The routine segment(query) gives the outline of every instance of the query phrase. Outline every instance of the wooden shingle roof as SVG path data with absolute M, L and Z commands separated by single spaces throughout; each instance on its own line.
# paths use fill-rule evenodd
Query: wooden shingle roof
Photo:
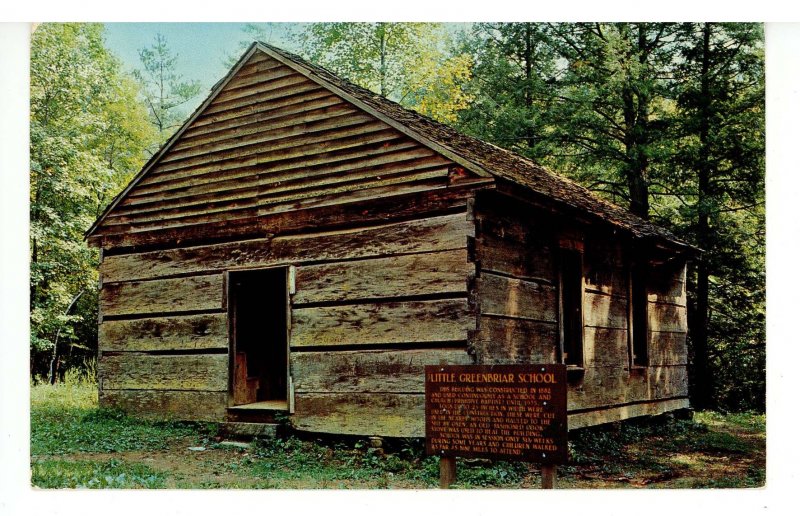
M 479 139 L 463 134 L 448 126 L 402 106 L 371 91 L 356 85 L 296 55 L 266 43 L 258 43 L 262 48 L 287 64 L 300 67 L 311 77 L 334 86 L 420 136 L 450 151 L 448 157 L 453 158 L 451 153 L 467 161 L 457 160 L 474 171 L 486 173 L 522 186 L 536 194 L 555 200 L 565 205 L 596 216 L 630 232 L 636 237 L 664 239 L 681 247 L 691 247 L 667 230 L 637 216 L 625 209 L 598 197 L 586 188 L 537 164 L 522 156 Z

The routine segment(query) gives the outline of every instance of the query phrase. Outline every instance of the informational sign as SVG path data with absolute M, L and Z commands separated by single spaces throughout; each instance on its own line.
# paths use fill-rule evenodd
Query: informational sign
M 426 428 L 426 446 L 428 454 L 443 457 L 485 458 L 507 460 L 520 460 L 548 464 L 566 463 L 567 459 L 566 366 L 559 364 L 539 365 L 425 366 Z

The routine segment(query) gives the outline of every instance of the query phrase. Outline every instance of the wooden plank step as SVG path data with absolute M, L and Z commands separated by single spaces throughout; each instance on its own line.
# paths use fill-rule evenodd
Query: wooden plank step
M 284 411 L 288 410 L 288 402 L 284 400 L 271 400 L 267 401 L 262 401 L 229 407 L 229 410 L 237 410 L 241 411 L 244 410 L 248 411 L 253 410 L 263 410 Z
M 277 436 L 279 425 L 278 423 L 233 422 L 225 422 L 220 425 L 220 434 L 229 438 L 273 438 Z

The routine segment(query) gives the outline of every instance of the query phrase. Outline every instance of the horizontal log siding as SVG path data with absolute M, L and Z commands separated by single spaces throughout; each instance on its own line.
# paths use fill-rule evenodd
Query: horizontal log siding
M 204 245 L 139 253 L 106 256 L 100 268 L 104 282 L 126 281 L 214 272 L 243 267 L 261 267 L 309 262 L 337 262 L 358 259 L 385 257 L 460 249 L 465 249 L 467 236 L 473 231 L 463 213 L 335 231 L 307 232 L 303 234 L 212 245 Z
M 204 245 L 106 256 L 101 264 L 105 321 L 100 325 L 102 400 L 136 412 L 176 410 L 175 415 L 188 413 L 180 406 L 187 397 L 175 393 L 205 394 L 203 410 L 219 415 L 219 407 L 209 407 L 210 400 L 227 400 L 212 395 L 227 393 L 227 320 L 222 308 L 224 270 L 294 264 L 296 292 L 292 295 L 290 372 L 295 392 L 295 411 L 291 421 L 299 429 L 322 432 L 408 436 L 419 436 L 422 425 L 414 416 L 424 412 L 424 365 L 445 363 L 462 364 L 474 363 L 466 348 L 469 331 L 474 331 L 476 317 L 468 301 L 468 279 L 475 275 L 474 264 L 468 260 L 467 243 L 475 231 L 464 210 L 453 214 L 424 216 L 416 219 L 330 231 L 319 231 L 221 244 Z M 198 285 L 203 293 L 206 283 L 217 296 L 196 296 Z M 382 415 L 377 406 L 404 408 Z M 213 313 L 184 313 L 189 308 Z
M 228 369 L 228 334 L 223 275 L 217 274 L 124 281 L 125 275 L 117 275 L 114 282 L 103 282 L 100 294 L 100 310 L 98 375 L 101 405 L 118 407 L 138 416 L 198 420 L 221 420 L 227 403 Z
M 685 333 L 672 333 L 685 326 L 685 289 L 681 272 L 649 289 L 650 345 L 650 366 L 642 370 L 628 370 L 628 275 L 622 244 L 618 237 L 588 230 L 584 242 L 584 370 L 568 384 L 568 404 L 570 429 L 646 414 L 654 414 L 687 406 L 688 388 L 686 366 Z M 552 215 L 532 213 L 533 209 L 479 196 L 475 210 L 476 232 L 474 256 L 478 270 L 475 282 L 475 301 L 479 311 L 479 330 L 469 339 L 479 363 L 551 363 L 557 360 L 558 324 L 558 295 L 552 246 L 559 236 L 546 226 L 552 226 Z
M 298 264 L 295 273 L 296 291 L 292 298 L 292 320 L 290 368 L 295 393 L 292 425 L 299 430 L 327 433 L 411 437 L 424 435 L 424 365 L 469 364 L 474 362 L 466 348 L 468 334 L 475 329 L 476 317 L 467 300 L 468 278 L 474 274 L 474 266 L 467 260 L 467 238 L 472 235 L 472 225 L 463 211 L 454 215 L 414 220 L 383 229 L 385 236 L 365 237 L 372 229 L 361 230 L 362 236 L 354 239 L 362 244 L 348 246 L 349 252 L 342 254 L 329 245 L 319 246 L 311 257 L 332 257 L 336 262 Z
M 139 316 L 144 314 L 193 312 L 198 311 L 221 311 L 224 307 L 223 274 L 216 274 L 166 279 L 155 279 L 144 281 L 128 281 L 116 283 L 105 282 L 100 293 L 100 310 L 104 317 L 117 316 Z
M 396 193 L 410 192 L 419 185 L 446 187 L 448 168 L 452 163 L 275 60 L 254 56 L 238 72 L 159 160 L 106 218 L 96 233 L 97 237 L 179 228 L 189 224 L 218 223 L 234 217 L 245 219 L 300 209 L 307 203 L 323 197 L 336 198 L 348 193 L 377 190 L 391 186 Z
M 118 390 L 124 389 L 137 390 L 170 390 L 213 391 L 222 392 L 227 390 L 227 377 L 228 359 L 227 354 L 173 355 L 154 355 L 143 353 L 125 353 L 117 355 L 105 354 L 98 365 L 98 372 L 101 379 L 101 389 Z
M 653 302 L 648 302 L 649 334 L 649 367 L 629 370 L 628 299 L 628 270 L 622 244 L 619 239 L 607 234 L 588 231 L 584 247 L 584 371 L 582 377 L 571 385 L 568 410 L 583 412 L 570 418 L 570 428 L 603 423 L 609 416 L 620 418 L 659 413 L 676 404 L 671 399 L 688 396 L 685 339 L 661 332 L 667 328 L 672 329 L 681 324 L 682 308 Z M 673 278 L 660 278 L 661 270 L 654 270 L 650 278 L 658 278 L 659 287 L 648 286 L 648 298 L 653 299 L 666 288 L 668 296 L 680 297 L 680 292 L 673 291 Z
M 216 314 L 180 315 L 165 317 L 152 317 L 130 320 L 107 320 L 100 323 L 98 339 L 100 352 L 154 351 L 159 352 L 201 350 L 227 350 L 228 346 L 227 314 L 223 313 Z
M 421 213 L 439 213 L 465 209 L 473 185 L 446 186 L 421 184 L 399 191 L 391 186 L 318 198 L 305 201 L 296 210 L 272 213 L 258 211 L 241 214 L 233 213 L 224 221 L 187 223 L 177 227 L 134 231 L 131 227 L 123 233 L 90 237 L 91 244 L 100 246 L 114 254 L 129 254 L 135 251 L 131 247 L 147 246 L 143 249 L 170 249 L 209 244 L 209 238 L 219 241 L 238 241 L 262 238 L 266 235 L 279 236 L 312 230 L 319 232 L 353 227 L 354 221 L 364 225 L 384 223 L 411 218 Z
M 514 206 L 491 202 L 481 202 L 487 198 L 479 196 L 475 208 L 476 233 L 474 256 L 479 270 L 474 283 L 475 301 L 479 314 L 477 332 L 471 336 L 470 344 L 475 353 L 477 362 L 486 364 L 551 363 L 556 361 L 556 347 L 558 338 L 556 277 L 550 244 L 544 235 L 548 234 L 531 217 L 521 214 Z
M 357 392 L 388 393 L 424 393 L 424 366 L 441 364 L 467 365 L 472 363 L 472 357 L 463 349 L 433 349 L 394 350 L 369 350 L 329 352 L 308 352 L 292 354 L 291 368 L 296 393 L 346 393 Z
M 101 389 L 99 395 L 100 405 L 104 407 L 109 406 L 119 407 L 130 413 L 142 418 L 186 420 L 193 421 L 223 421 L 225 414 L 227 392 L 151 390 L 121 390 Z

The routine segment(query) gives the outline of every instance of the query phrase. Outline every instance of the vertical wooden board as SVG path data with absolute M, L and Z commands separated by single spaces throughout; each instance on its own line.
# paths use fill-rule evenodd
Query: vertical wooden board
M 655 366 L 678 365 L 684 365 L 688 363 L 687 339 L 687 333 L 667 332 L 659 332 L 651 331 L 647 333 L 649 337 L 648 350 L 648 358 L 649 364 Z
M 119 283 L 105 283 L 100 293 L 100 305 L 104 317 L 122 315 L 161 313 L 176 313 L 203 310 L 218 310 L 223 308 L 223 278 L 221 274 L 156 280 Z
M 628 355 L 628 329 L 602 328 L 586 327 L 584 330 L 584 363 L 586 367 L 623 367 L 627 365 L 629 360 Z
M 545 283 L 515 279 L 484 272 L 476 281 L 477 295 L 481 314 L 489 314 L 530 319 L 551 322 L 557 322 L 557 303 L 555 287 Z
M 480 329 L 470 340 L 478 364 L 556 363 L 557 330 L 557 324 L 518 319 L 487 316 L 481 315 L 480 320 Z
M 588 327 L 595 327 L 623 329 L 627 328 L 627 300 L 619 297 L 591 292 L 585 292 L 584 297 L 584 325 Z
M 103 262 L 102 271 L 105 281 L 144 279 L 179 274 L 186 274 L 210 270 L 219 271 L 230 268 L 267 266 L 290 262 L 301 263 L 306 261 L 339 260 L 428 252 L 465 248 L 467 236 L 473 231 L 463 213 L 353 229 L 311 233 L 267 239 L 258 239 L 224 244 L 190 247 L 134 254 L 110 256 Z
M 556 274 L 551 249 L 544 246 L 525 246 L 488 235 L 483 235 L 476 241 L 476 259 L 480 262 L 480 270 L 493 271 L 523 279 L 533 279 L 537 281 L 555 283 Z
M 143 353 L 124 353 L 116 355 L 104 354 L 98 362 L 98 375 L 101 380 L 101 389 L 118 390 L 132 389 L 216 391 L 228 391 L 228 354 L 178 355 L 151 355 Z
M 177 391 L 145 390 L 116 390 L 102 389 L 99 395 L 99 403 L 101 407 L 116 407 L 134 416 L 154 419 L 200 421 L 214 421 L 218 422 L 224 420 L 227 401 L 227 392 Z
M 291 347 L 336 345 L 336 346 L 376 344 L 457 341 L 467 341 L 467 332 L 475 328 L 475 317 L 468 308 L 466 299 L 444 299 L 446 300 L 371 303 L 337 306 L 292 309 Z
M 425 431 L 424 394 L 376 394 L 356 393 L 334 394 L 298 394 L 295 399 L 295 413 L 291 418 L 292 425 L 295 429 L 304 431 L 337 434 L 394 437 L 424 437 Z
M 376 350 L 321 352 L 299 352 L 291 353 L 291 372 L 296 392 L 367 392 L 424 393 L 424 366 L 445 364 L 456 365 L 465 365 L 472 364 L 472 357 L 463 349 L 419 349 L 415 350 Z
M 416 254 L 318 265 L 298 266 L 296 274 L 296 293 L 292 300 L 295 304 L 358 300 L 439 294 L 466 294 L 467 278 L 474 270 L 474 265 L 468 262 L 466 249 L 455 249 L 450 251 Z
M 147 318 L 142 319 L 102 321 L 99 328 L 98 341 L 100 351 L 156 351 L 228 349 L 227 315 L 223 313 L 182 316 Z
M 687 316 L 687 309 L 684 307 L 668 304 L 652 303 L 651 301 L 648 305 L 648 328 L 650 331 L 673 332 L 686 332 L 688 329 Z

